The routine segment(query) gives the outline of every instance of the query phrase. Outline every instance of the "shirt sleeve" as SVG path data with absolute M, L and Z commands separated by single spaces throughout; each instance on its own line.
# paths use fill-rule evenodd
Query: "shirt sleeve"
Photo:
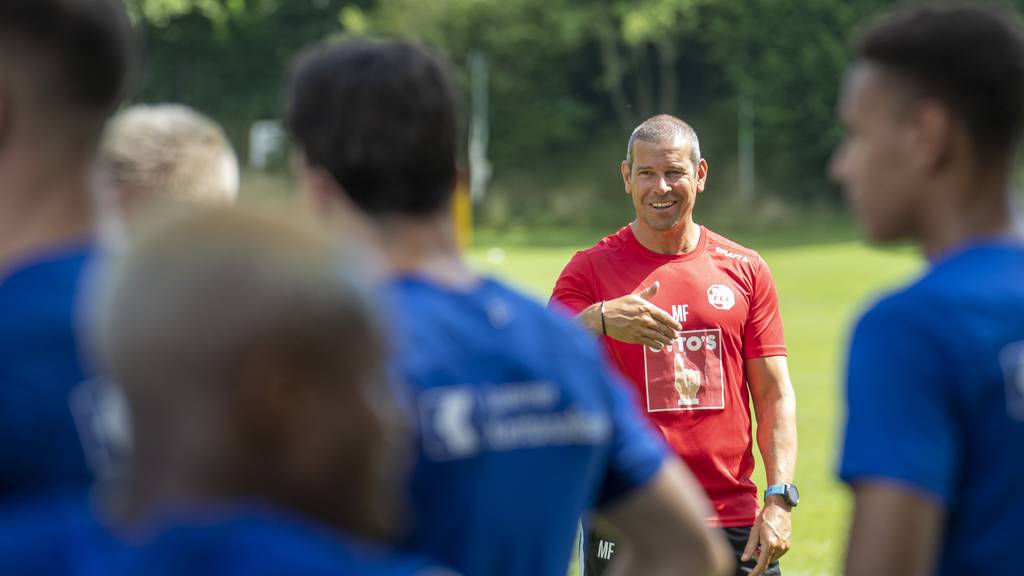
M 754 280 L 752 297 L 743 336 L 744 344 L 744 358 L 748 359 L 772 356 L 781 356 L 787 354 L 777 293 L 770 270 L 764 260 L 758 257 Z
M 851 484 L 867 479 L 884 479 L 905 484 L 937 499 L 947 506 L 950 502 L 961 455 L 953 406 L 954 376 L 951 350 L 943 344 L 937 332 L 922 325 L 921 319 L 886 308 L 874 308 L 859 322 L 852 340 L 847 369 L 847 419 L 839 475 L 844 482 Z
M 581 251 L 576 253 L 563 270 L 556 281 L 552 294 L 549 300 L 549 307 L 561 307 L 568 310 L 573 317 L 591 305 L 600 300 L 595 288 L 593 273 L 593 268 L 586 253 Z
M 602 369 L 610 395 L 612 422 L 609 460 L 604 481 L 599 491 L 597 503 L 599 507 L 645 486 L 660 469 L 669 453 L 664 441 L 649 421 L 641 412 L 634 392 L 618 375 L 617 371 L 605 362 L 597 363 Z

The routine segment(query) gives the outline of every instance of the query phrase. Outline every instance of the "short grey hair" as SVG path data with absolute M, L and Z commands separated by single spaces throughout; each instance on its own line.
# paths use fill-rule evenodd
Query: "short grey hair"
M 674 116 L 666 114 L 660 114 L 647 119 L 634 129 L 628 141 L 626 156 L 626 162 L 631 170 L 633 166 L 633 151 L 636 140 L 658 144 L 680 140 L 689 145 L 692 160 L 695 167 L 701 159 L 699 140 L 696 132 L 689 124 Z
M 132 196 L 131 201 L 166 200 L 230 203 L 237 197 L 239 182 L 238 162 L 234 151 L 220 126 L 205 116 L 186 106 L 173 104 L 133 106 L 117 114 L 106 126 L 99 154 L 100 167 L 110 183 Z

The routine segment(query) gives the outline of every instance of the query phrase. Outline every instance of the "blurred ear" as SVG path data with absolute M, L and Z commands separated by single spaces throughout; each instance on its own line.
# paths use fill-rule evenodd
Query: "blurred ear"
M 705 159 L 701 158 L 698 163 L 696 177 L 696 187 L 698 194 L 704 191 L 709 169 L 709 167 Z
M 372 243 L 378 241 L 370 221 L 349 198 L 344 189 L 327 170 L 309 163 L 302 151 L 297 148 L 291 152 L 290 162 L 293 173 L 299 185 L 302 203 L 316 214 L 352 237 Z
M 628 194 L 630 194 L 631 169 L 627 162 L 623 161 L 620 166 L 620 171 L 623 179 L 625 192 Z
M 289 161 L 292 172 L 298 185 L 301 202 L 318 214 L 322 215 L 331 211 L 332 196 L 340 195 L 340 188 L 333 180 L 327 172 L 321 168 L 310 164 L 302 150 L 296 147 L 291 150 Z
M 956 136 L 955 124 L 947 108 L 938 102 L 931 100 L 925 100 L 916 104 L 910 113 L 912 117 L 910 122 L 911 128 L 908 134 L 908 149 L 911 157 L 918 167 L 930 171 L 939 167 L 948 160 L 955 144 L 954 140 Z

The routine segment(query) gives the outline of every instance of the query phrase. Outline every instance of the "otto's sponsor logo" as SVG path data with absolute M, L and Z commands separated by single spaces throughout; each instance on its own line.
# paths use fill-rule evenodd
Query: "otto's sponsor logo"
M 675 344 L 681 352 L 684 348 L 692 352 L 696 352 L 706 348 L 709 351 L 715 351 L 718 346 L 718 333 L 708 333 L 703 335 L 694 334 L 688 336 L 684 334 L 675 340 Z M 669 345 L 666 350 L 672 352 L 673 346 Z
M 727 311 L 732 309 L 735 305 L 735 295 L 732 289 L 725 285 L 719 284 L 714 284 L 708 288 L 707 292 L 709 304 L 717 309 Z
M 724 409 L 724 384 L 722 358 L 723 345 L 721 328 L 684 331 L 670 345 L 656 351 L 644 346 L 644 374 L 646 382 L 647 412 L 719 409 Z

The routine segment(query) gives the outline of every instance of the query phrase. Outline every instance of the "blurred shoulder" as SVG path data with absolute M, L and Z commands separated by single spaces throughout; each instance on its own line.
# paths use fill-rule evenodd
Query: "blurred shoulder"
M 550 352 L 563 355 L 568 354 L 589 357 L 599 355 L 599 348 L 596 339 L 582 328 L 567 311 L 557 307 L 549 307 L 543 302 L 512 287 L 497 279 L 486 277 L 485 282 L 491 292 L 499 296 L 509 304 L 518 323 L 517 331 L 530 331 L 537 341 L 554 345 L 550 348 Z

